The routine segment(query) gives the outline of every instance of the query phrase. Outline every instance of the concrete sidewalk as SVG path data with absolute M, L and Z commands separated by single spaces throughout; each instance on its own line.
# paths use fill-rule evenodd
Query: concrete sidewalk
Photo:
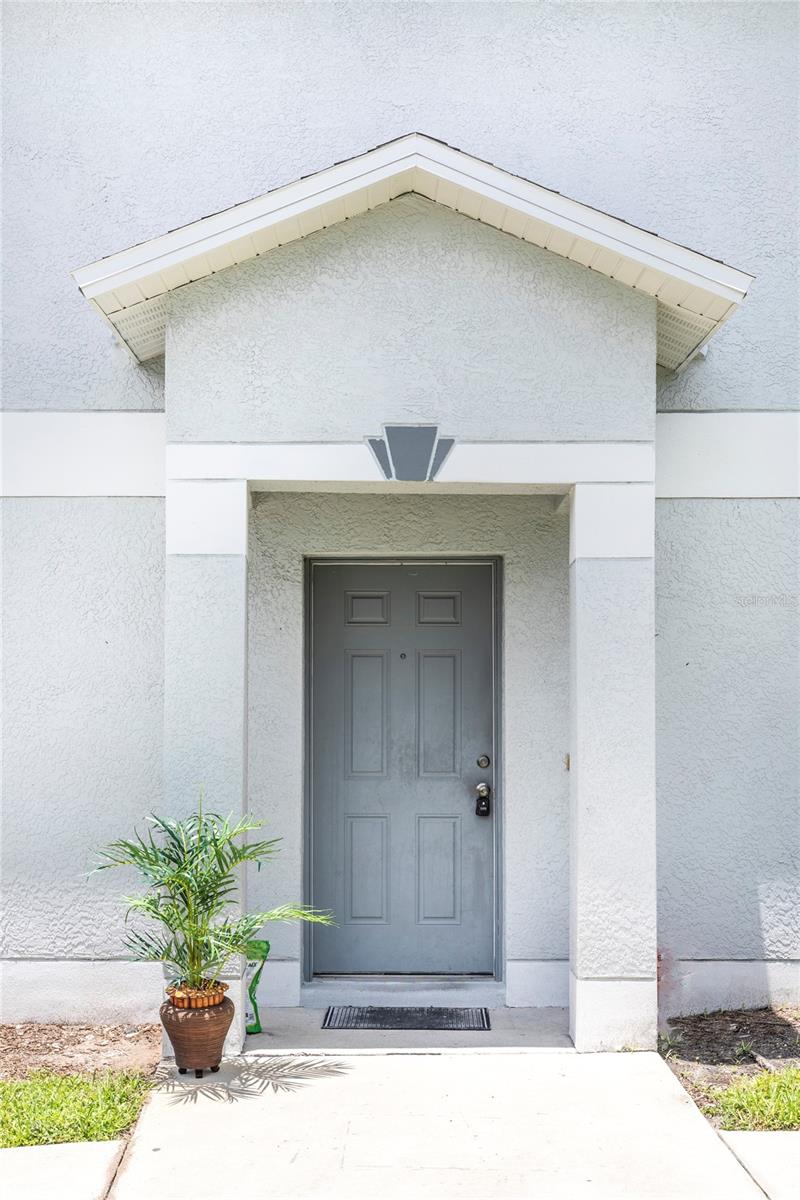
M 770 1200 L 796 1200 L 800 1191 L 800 1132 L 724 1132 L 721 1136 L 736 1156 L 762 1188 Z
M 3 1196 L 13 1200 L 104 1200 L 124 1147 L 122 1140 L 55 1144 L 17 1148 L 0 1149 L 0 1184 Z
M 654 1053 L 586 1055 L 558 1051 L 469 1049 L 398 1051 L 388 1053 L 248 1054 L 201 1081 L 172 1077 L 148 1102 L 111 1191 L 113 1200 L 171 1200 L 177 1193 L 198 1200 L 338 1200 L 452 1200 L 584 1200 L 763 1200 L 763 1194 L 689 1099 L 665 1064 Z

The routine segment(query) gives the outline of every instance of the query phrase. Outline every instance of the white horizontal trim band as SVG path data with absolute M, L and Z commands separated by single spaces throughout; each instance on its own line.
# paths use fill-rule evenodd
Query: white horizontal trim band
M 284 481 L 342 482 L 379 481 L 383 479 L 376 461 L 365 442 L 352 443 L 212 444 L 166 444 L 167 476 L 171 479 L 246 479 L 265 482 Z
M 567 1007 L 569 1003 L 569 961 L 565 960 L 507 960 L 505 967 L 506 993 L 506 1006 L 511 1007 Z
M 657 416 L 656 455 L 656 495 L 660 498 L 800 497 L 800 412 L 749 413 L 664 413 Z
M 731 1009 L 800 1004 L 800 960 L 703 960 L 673 959 L 666 955 L 662 958 L 659 983 L 659 1006 L 663 1016 L 685 1015 L 721 1009 Z
M 577 481 L 652 481 L 654 473 L 653 447 L 646 443 L 486 443 L 456 443 L 437 478 L 437 483 L 523 484 L 565 486 Z M 167 444 L 167 477 L 175 479 L 243 478 L 265 483 L 306 481 L 357 482 L 384 482 L 374 458 L 365 443 L 336 444 L 332 443 L 256 444 Z
M 5 496 L 109 496 L 163 496 L 165 491 L 164 449 L 166 434 L 166 422 L 164 413 L 86 412 L 40 412 L 7 412 L 0 415 L 1 469 L 0 493 Z
M 570 484 L 576 482 L 651 482 L 654 477 L 654 451 L 651 443 L 504 443 L 498 442 L 476 443 L 457 443 L 437 476 L 437 481 L 442 483 L 457 482 L 556 484 Z
M 388 487 L 365 443 L 221 444 L 167 444 L 165 414 L 144 412 L 7 412 L 0 416 L 2 496 L 164 496 L 166 479 L 241 478 L 276 485 L 355 483 Z M 655 474 L 657 498 L 762 498 L 800 496 L 800 412 L 725 413 L 664 413 L 656 417 Z M 458 442 L 437 477 L 440 484 L 494 486 L 568 486 L 573 483 L 649 482 L 653 477 L 653 446 L 647 443 Z

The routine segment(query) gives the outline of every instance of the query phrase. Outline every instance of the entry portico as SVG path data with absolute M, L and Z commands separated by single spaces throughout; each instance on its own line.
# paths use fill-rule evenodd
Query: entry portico
M 562 501 L 569 509 L 569 571 L 570 677 L 570 887 L 569 997 L 572 1035 L 579 1049 L 651 1044 L 656 1024 L 653 562 L 653 485 L 646 481 L 575 482 Z M 170 481 L 167 497 L 167 654 L 165 760 L 167 785 L 173 804 L 180 805 L 201 780 L 208 796 L 223 797 L 226 809 L 246 806 L 247 742 L 247 533 L 250 493 L 247 480 Z M 503 959 L 499 975 L 509 1004 L 557 1003 L 562 995 L 546 964 Z M 506 632 L 504 654 L 526 655 L 525 643 L 515 643 Z M 509 879 L 506 865 L 506 887 L 518 891 L 522 881 Z M 550 493 L 565 485 L 542 481 Z M 376 492 L 387 487 L 375 479 Z
M 201 786 L 218 809 L 267 808 L 286 845 L 281 887 L 316 898 L 308 828 L 309 743 L 304 732 L 304 563 L 316 558 L 457 563 L 477 556 L 499 562 L 497 695 L 496 980 L 507 1005 L 569 1004 L 572 1037 L 579 1050 L 652 1046 L 656 1029 L 655 719 L 654 714 L 654 443 L 656 362 L 679 368 L 736 308 L 749 277 L 415 134 L 337 167 L 76 273 L 82 289 L 141 360 L 166 347 L 168 437 L 165 710 L 165 787 L 169 807 L 182 810 Z M 300 1003 L 310 967 L 297 934 L 286 935 L 268 978 L 284 1003 Z M 561 947 L 564 886 L 568 907 L 568 966 Z M 262 644 L 271 619 L 274 644 Z

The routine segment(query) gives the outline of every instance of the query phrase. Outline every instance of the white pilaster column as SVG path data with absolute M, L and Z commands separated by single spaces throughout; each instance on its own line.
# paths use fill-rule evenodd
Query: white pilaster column
M 166 505 L 165 692 L 164 769 L 166 805 L 171 815 L 186 815 L 196 807 L 202 790 L 206 809 L 225 815 L 243 813 L 247 800 L 247 582 L 248 485 L 245 480 L 168 482 Z M 229 978 L 229 994 L 237 1009 L 226 1044 L 226 1053 L 238 1053 L 244 1044 L 244 983 L 240 977 Z M 239 882 L 243 902 L 245 878 Z
M 655 1047 L 657 1024 L 656 959 L 655 750 L 654 683 L 654 490 L 651 484 L 577 484 L 571 496 L 570 563 L 571 747 L 570 864 L 570 1031 L 578 1051 Z

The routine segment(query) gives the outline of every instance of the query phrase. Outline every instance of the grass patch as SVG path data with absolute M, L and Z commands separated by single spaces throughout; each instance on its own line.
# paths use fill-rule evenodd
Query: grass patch
M 152 1082 L 139 1073 L 122 1072 L 87 1075 L 59 1075 L 48 1072 L 37 1072 L 22 1080 L 0 1080 L 0 1148 L 113 1139 L 129 1128 L 136 1119 Z
M 719 1120 L 722 1129 L 730 1131 L 764 1130 L 800 1130 L 800 1068 L 789 1068 L 775 1073 L 767 1072 L 738 1081 L 726 1088 L 712 1093 L 711 1103 L 703 1107 L 706 1114 Z

